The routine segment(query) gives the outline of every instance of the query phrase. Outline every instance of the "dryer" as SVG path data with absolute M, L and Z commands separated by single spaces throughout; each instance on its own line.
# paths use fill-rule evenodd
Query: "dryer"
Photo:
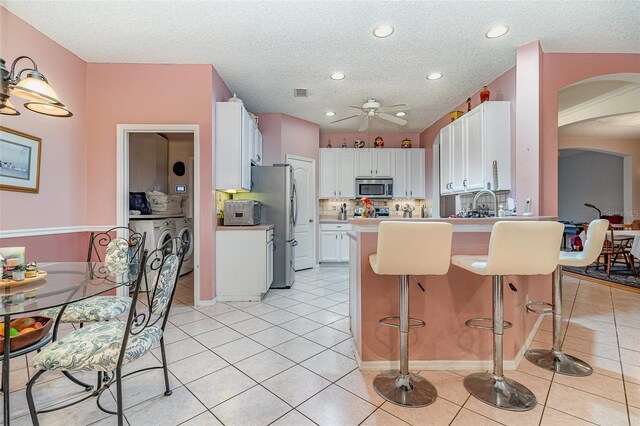
M 193 218 L 180 218 L 175 220 L 176 226 L 176 236 L 182 239 L 186 247 L 184 258 L 180 274 L 181 276 L 193 271 L 194 267 L 194 243 Z
M 148 219 L 140 219 L 132 217 L 130 219 L 130 226 L 135 232 L 142 233 L 146 232 L 145 247 L 149 254 L 155 250 L 162 247 L 164 244 L 176 235 L 176 218 Z M 173 251 L 173 243 L 165 247 L 165 251 L 169 252 Z M 147 291 L 143 287 L 142 291 Z

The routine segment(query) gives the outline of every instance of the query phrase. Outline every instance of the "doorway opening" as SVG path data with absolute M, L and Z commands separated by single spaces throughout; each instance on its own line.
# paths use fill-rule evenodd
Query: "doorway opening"
M 199 199 L 200 178 L 199 167 L 199 126 L 195 125 L 117 125 L 117 226 L 129 226 L 147 234 L 145 246 L 149 251 L 157 248 L 172 237 L 180 237 L 187 246 L 175 297 L 180 302 L 189 305 L 198 305 L 200 300 Z M 130 210 L 130 192 L 149 197 L 157 197 L 168 202 L 156 210 L 147 207 L 144 211 Z
M 316 170 L 315 160 L 307 158 L 287 154 L 286 158 L 286 162 L 292 166 L 294 177 L 295 190 L 297 199 L 296 208 L 294 213 L 295 217 L 294 235 L 297 245 L 295 250 L 294 267 L 296 271 L 313 268 L 318 264 L 317 257 L 317 232 L 318 214 L 316 194 Z

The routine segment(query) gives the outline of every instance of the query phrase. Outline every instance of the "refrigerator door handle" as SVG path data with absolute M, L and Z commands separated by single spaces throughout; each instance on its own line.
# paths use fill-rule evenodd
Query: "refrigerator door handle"
M 296 226 L 297 224 L 298 215 L 297 196 L 296 183 L 294 179 L 293 183 L 292 198 L 293 219 L 293 225 Z
M 294 247 L 298 245 L 298 244 L 297 240 L 293 240 L 291 244 L 293 248 Z

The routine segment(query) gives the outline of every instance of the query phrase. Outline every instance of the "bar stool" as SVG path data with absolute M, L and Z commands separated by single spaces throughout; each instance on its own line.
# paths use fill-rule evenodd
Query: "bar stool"
M 396 404 L 408 407 L 423 407 L 435 401 L 437 394 L 435 387 L 426 379 L 414 373 L 409 373 L 408 352 L 408 334 L 410 328 L 423 327 L 427 324 L 423 321 L 409 316 L 409 275 L 445 275 L 449 270 L 452 235 L 452 225 L 448 223 L 430 222 L 398 222 L 389 221 L 380 223 L 377 244 L 377 253 L 370 256 L 369 260 L 373 271 L 379 275 L 399 275 L 399 293 L 400 297 L 399 316 L 385 317 L 378 321 L 382 325 L 400 329 L 400 369 L 387 371 L 379 374 L 375 377 L 373 385 L 377 393 L 386 400 Z
M 493 330 L 493 373 L 475 373 L 465 377 L 464 385 L 468 392 L 481 401 L 498 408 L 513 411 L 528 411 L 536 406 L 536 396 L 524 385 L 503 376 L 503 331 L 513 325 L 504 320 L 503 275 L 544 275 L 552 273 L 556 269 L 564 226 L 557 222 L 511 221 L 495 222 L 490 238 L 488 256 L 457 255 L 452 257 L 453 264 L 476 274 L 493 277 L 493 318 L 477 318 L 466 321 L 466 325 L 472 328 Z M 492 321 L 492 326 L 485 326 L 477 324 L 481 321 Z
M 561 349 L 562 343 L 562 266 L 583 267 L 589 265 L 595 261 L 601 253 L 609 223 L 606 219 L 599 219 L 591 222 L 587 229 L 587 238 L 582 252 L 560 252 L 558 263 L 554 276 L 552 291 L 553 305 L 543 302 L 531 302 L 527 304 L 527 311 L 542 314 L 553 313 L 553 349 L 533 349 L 526 351 L 525 356 L 528 360 L 539 367 L 565 375 L 582 377 L 591 375 L 593 371 L 589 364 L 568 354 L 563 353 Z M 534 309 L 539 305 L 550 306 L 545 309 Z

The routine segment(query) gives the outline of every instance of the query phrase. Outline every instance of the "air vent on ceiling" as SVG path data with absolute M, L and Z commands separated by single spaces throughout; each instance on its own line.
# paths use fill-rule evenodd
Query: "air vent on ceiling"
M 294 89 L 294 97 L 306 97 L 308 96 L 307 91 L 307 89 Z

